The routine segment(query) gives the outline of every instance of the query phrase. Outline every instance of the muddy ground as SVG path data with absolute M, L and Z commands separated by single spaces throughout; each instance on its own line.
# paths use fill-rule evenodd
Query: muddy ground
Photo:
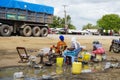
M 54 35 L 49 35 L 46 37 L 22 37 L 18 36 L 6 37 L 0 37 L 0 67 L 12 66 L 21 65 L 26 65 L 26 63 L 18 63 L 18 62 L 20 59 L 16 50 L 17 45 L 18 46 L 21 46 L 26 48 L 29 54 L 33 55 L 37 55 L 39 50 L 43 48 L 48 48 L 52 45 L 56 45 L 56 44 L 59 39 L 59 35 L 56 35 L 52 34 Z M 72 37 L 75 36 L 82 46 L 86 46 L 86 48 L 90 53 L 92 50 L 92 42 L 95 40 L 99 40 L 102 44 L 106 51 L 108 61 L 109 60 L 111 60 L 113 58 L 118 59 L 116 60 L 120 61 L 120 54 L 118 54 L 111 52 L 107 51 L 109 50 L 109 47 L 111 43 L 112 39 L 117 39 L 120 37 L 118 36 L 91 36 L 87 35 L 83 36 L 77 35 L 64 35 L 65 37 L 65 42 L 66 42 L 68 46 L 70 46 L 70 42 Z M 89 77 L 88 78 L 87 80 L 94 80 L 92 79 L 97 80 L 120 80 L 120 68 L 112 68 L 114 69 L 110 69 L 104 72 L 102 72 L 94 74 L 85 74 Z M 39 58 L 38 61 L 39 63 Z

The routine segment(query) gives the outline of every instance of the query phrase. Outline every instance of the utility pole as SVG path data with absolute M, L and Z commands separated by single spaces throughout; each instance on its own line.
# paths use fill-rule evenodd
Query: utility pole
M 66 9 L 67 5 L 63 5 L 64 9 L 65 22 L 64 28 L 65 30 L 65 34 L 67 34 L 68 30 L 67 18 L 66 13 Z
M 64 13 L 65 21 L 65 25 L 67 25 L 67 21 L 66 14 L 66 9 L 67 5 L 63 5 L 64 9 Z

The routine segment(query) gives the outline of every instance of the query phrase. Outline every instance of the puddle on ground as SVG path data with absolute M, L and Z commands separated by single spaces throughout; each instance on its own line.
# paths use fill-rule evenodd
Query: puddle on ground
M 91 63 L 89 64 L 85 64 L 82 66 L 82 70 L 81 74 L 73 75 L 71 71 L 73 70 L 71 70 L 72 66 L 70 65 L 65 65 L 62 67 L 58 67 L 54 64 L 53 66 L 45 66 L 41 69 L 36 69 L 28 67 L 29 66 L 23 67 L 12 67 L 4 68 L 0 69 L 0 80 L 14 80 L 13 78 L 13 74 L 16 72 L 23 72 L 24 76 L 24 78 L 22 79 L 18 79 L 21 80 L 75 80 L 73 79 L 78 80 L 82 80 L 80 79 L 84 80 L 87 80 L 85 79 L 83 79 L 83 75 L 84 77 L 85 78 L 84 74 L 94 73 L 103 71 L 103 70 L 105 63 Z M 51 78 L 50 79 L 46 79 L 47 78 Z M 42 78 L 46 78 L 44 79 Z

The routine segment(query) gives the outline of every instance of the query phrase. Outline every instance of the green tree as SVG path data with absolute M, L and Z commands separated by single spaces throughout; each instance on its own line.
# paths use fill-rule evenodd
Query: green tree
M 60 17 L 54 16 L 53 17 L 53 23 L 49 25 L 51 28 L 56 28 L 61 26 L 61 21 L 62 21 Z
M 97 21 L 97 25 L 103 29 L 107 30 L 111 30 L 112 29 L 117 32 L 119 31 L 120 27 L 120 19 L 119 15 L 115 14 L 108 14 L 106 15 L 105 15 L 100 19 Z
M 93 26 L 91 25 L 93 24 L 89 23 L 88 24 L 83 26 L 83 30 L 88 29 L 89 29 Z
M 92 23 L 87 23 L 89 24 L 83 26 L 83 30 L 88 29 L 99 29 L 99 27 L 95 25 L 90 24 Z
M 67 22 L 69 29 L 76 29 L 76 28 L 72 23 L 70 15 L 67 15 Z
M 65 24 L 65 18 L 61 18 L 57 16 L 54 16 L 53 19 L 53 23 L 48 25 L 50 26 L 48 27 L 55 28 L 64 28 Z M 71 29 L 76 29 L 74 25 L 72 23 L 70 15 L 67 15 L 67 20 L 68 28 Z
M 77 28 L 73 25 L 71 24 L 67 25 L 69 26 L 69 29 L 75 29 Z

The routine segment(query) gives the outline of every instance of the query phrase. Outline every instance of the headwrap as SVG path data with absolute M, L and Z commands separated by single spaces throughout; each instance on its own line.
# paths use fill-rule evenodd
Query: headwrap
M 71 42 L 76 42 L 76 38 L 74 37 L 72 37 Z
M 64 41 L 64 36 L 62 35 L 60 35 L 59 38 L 61 41 Z
M 75 49 L 76 49 L 80 48 L 80 44 L 75 37 L 72 37 L 71 42 L 72 42 L 72 46 L 73 44 Z

